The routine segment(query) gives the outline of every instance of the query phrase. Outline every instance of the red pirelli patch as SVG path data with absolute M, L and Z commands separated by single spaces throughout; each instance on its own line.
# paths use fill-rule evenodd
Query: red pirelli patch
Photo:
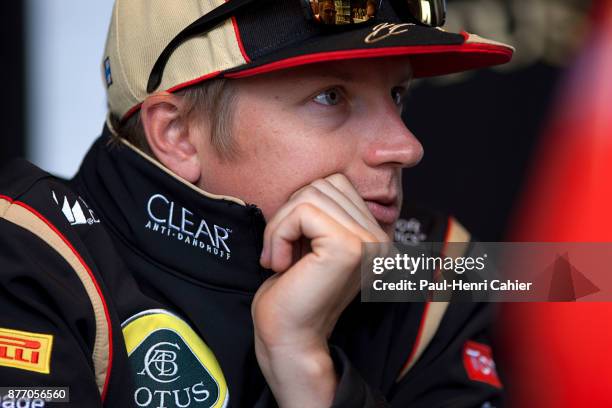
M 51 335 L 0 328 L 0 366 L 2 366 L 48 374 L 50 373 L 50 362 L 53 338 Z
M 491 348 L 487 345 L 471 341 L 467 341 L 464 346 L 463 351 L 463 361 L 468 377 L 472 380 L 486 383 L 498 388 L 503 388 L 497 373 L 495 363 L 493 359 Z

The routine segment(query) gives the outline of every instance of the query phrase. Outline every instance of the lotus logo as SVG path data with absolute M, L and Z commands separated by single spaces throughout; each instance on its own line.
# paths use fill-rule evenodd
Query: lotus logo
M 137 374 L 140 375 L 146 375 L 157 382 L 162 383 L 170 383 L 176 381 L 181 375 L 176 375 L 178 371 L 178 366 L 176 362 L 177 358 L 177 353 L 173 349 L 180 351 L 180 347 L 176 343 L 160 342 L 152 346 L 147 352 L 144 359 L 144 369 Z

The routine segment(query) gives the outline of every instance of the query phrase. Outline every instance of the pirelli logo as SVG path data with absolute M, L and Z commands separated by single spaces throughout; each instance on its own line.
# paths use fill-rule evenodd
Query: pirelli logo
M 12 367 L 14 368 L 48 374 L 50 373 L 50 362 L 53 339 L 52 335 L 41 334 L 15 330 L 0 328 L 0 366 Z

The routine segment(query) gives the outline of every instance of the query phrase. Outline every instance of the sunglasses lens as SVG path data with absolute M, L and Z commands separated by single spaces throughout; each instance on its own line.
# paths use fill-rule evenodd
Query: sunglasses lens
M 365 22 L 375 17 L 378 11 L 380 0 L 356 0 L 346 1 L 324 0 L 306 0 L 309 4 L 312 14 L 314 20 L 322 24 L 329 25 L 335 25 L 356 24 Z
M 357 24 L 366 22 L 376 17 L 382 4 L 381 0 L 302 0 L 304 6 L 310 18 L 318 23 L 326 25 L 335 25 Z M 404 15 L 408 21 L 414 21 L 420 24 L 433 27 L 439 27 L 444 25 L 446 12 L 446 0 L 390 0 L 400 15 Z
M 420 23 L 428 26 L 437 27 L 441 26 L 445 23 L 446 5 L 445 0 L 405 0 L 405 3 L 411 15 Z

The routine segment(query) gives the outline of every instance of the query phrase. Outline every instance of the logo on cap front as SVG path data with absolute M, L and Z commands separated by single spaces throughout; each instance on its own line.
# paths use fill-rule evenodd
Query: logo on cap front
M 413 26 L 415 24 L 409 23 L 396 24 L 392 23 L 382 23 L 377 25 L 372 28 L 372 32 L 367 35 L 363 41 L 367 44 L 371 44 L 385 39 L 389 37 L 403 34 L 407 32 L 409 26 Z

